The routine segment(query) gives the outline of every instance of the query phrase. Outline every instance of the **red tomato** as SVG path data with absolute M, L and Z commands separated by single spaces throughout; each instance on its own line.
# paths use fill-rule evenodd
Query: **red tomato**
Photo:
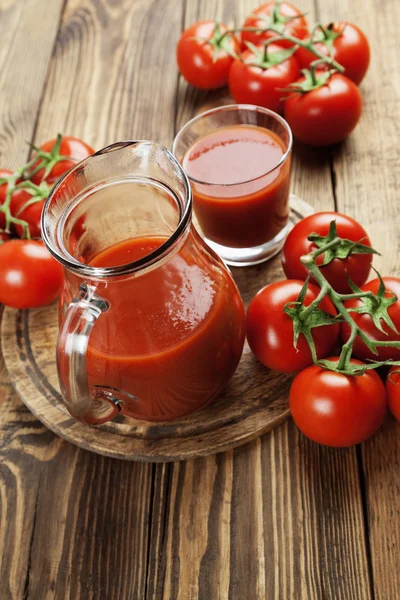
M 274 13 L 276 2 L 268 2 L 256 8 L 243 24 L 243 27 L 254 27 L 259 28 L 271 26 L 281 33 L 303 39 L 308 35 L 308 27 L 306 19 L 298 8 L 288 2 L 282 2 L 279 7 L 279 14 L 277 18 Z M 257 32 L 243 31 L 241 34 L 242 43 L 249 42 L 257 44 L 280 34 L 272 31 Z M 279 44 L 285 47 L 291 47 L 293 43 L 286 40 L 280 40 Z M 289 17 L 294 19 L 285 23 L 284 21 Z
M 400 421 L 400 375 L 399 366 L 393 366 L 389 371 L 386 380 L 386 388 L 388 399 L 388 406 L 390 411 L 396 419 Z
M 359 85 L 367 72 L 370 60 L 370 50 L 368 40 L 364 33 L 354 24 L 343 22 L 332 23 L 332 32 L 337 33 L 342 32 L 339 36 L 335 38 L 332 48 L 332 57 L 345 68 L 344 74 L 356 84 Z M 319 58 L 311 52 L 300 46 L 296 52 L 296 55 L 302 68 L 308 68 L 312 62 Z M 317 41 L 314 45 L 322 54 L 329 55 L 329 49 L 323 41 Z
M 293 344 L 293 320 L 283 311 L 285 304 L 296 301 L 304 282 L 293 280 L 284 280 L 269 285 L 260 290 L 252 300 L 247 310 L 247 337 L 251 350 L 263 364 L 272 369 L 282 372 L 296 372 L 313 363 L 312 356 L 307 342 L 303 335 L 299 337 L 296 350 Z M 338 337 L 339 331 L 338 325 L 329 325 L 314 328 L 312 333 L 316 348 L 318 358 L 323 358 L 331 353 Z M 317 297 L 320 289 L 310 283 L 303 304 L 308 305 Z M 337 314 L 335 308 L 329 297 L 324 297 L 320 305 L 321 309 L 333 315 Z
M 345 139 L 355 128 L 361 115 L 362 107 L 362 98 L 358 88 L 351 80 L 338 73 L 334 73 L 323 86 L 305 93 L 295 92 L 288 96 L 285 103 L 284 115 L 290 126 L 295 137 L 304 143 L 316 146 L 324 146 L 337 143 Z M 303 76 L 298 82 L 305 81 Z
M 305 280 L 308 275 L 308 270 L 300 261 L 301 256 L 305 255 L 317 248 L 315 244 L 307 239 L 311 233 L 316 233 L 322 236 L 328 235 L 331 221 L 335 220 L 338 236 L 354 241 L 360 241 L 367 246 L 372 245 L 366 232 L 359 223 L 350 217 L 336 212 L 322 212 L 308 216 L 297 223 L 288 236 L 282 249 L 282 265 L 286 276 L 290 279 L 296 279 Z M 335 290 L 340 293 L 346 293 L 351 291 L 347 281 L 346 273 L 357 286 L 363 285 L 368 277 L 372 260 L 372 254 L 354 254 L 345 259 L 335 259 L 321 269 L 322 273 Z M 317 264 L 321 264 L 324 258 L 322 254 L 317 260 Z
M 30 240 L 12 240 L 0 246 L 0 303 L 19 309 L 31 308 L 45 305 L 53 301 L 60 293 L 63 283 L 63 270 L 61 266 L 50 254 L 42 242 Z
M 283 112 L 282 88 L 293 82 L 299 77 L 300 72 L 297 59 L 293 56 L 276 65 L 272 65 L 266 68 L 259 66 L 250 66 L 245 63 L 254 63 L 257 58 L 253 51 L 249 50 L 242 54 L 241 59 L 235 60 L 233 63 L 229 73 L 229 88 L 232 95 L 237 103 L 253 104 L 267 108 L 277 112 Z M 283 50 L 283 48 L 275 44 L 269 44 L 269 55 L 272 55 Z M 262 45 L 258 50 L 263 51 Z
M 387 402 L 385 388 L 380 378 L 374 370 L 368 370 L 362 375 L 350 376 L 327 370 L 313 364 L 298 374 L 292 384 L 289 398 L 290 408 L 294 422 L 304 435 L 321 444 L 337 447 L 346 447 L 363 442 L 375 433 L 381 425 L 385 417 Z M 352 359 L 352 364 L 364 364 L 359 361 Z M 329 360 L 337 361 L 337 357 Z
M 77 138 L 63 135 L 58 155 L 70 157 L 70 160 L 62 160 L 56 163 L 48 175 L 45 179 L 48 184 L 52 185 L 66 172 L 82 160 L 95 153 L 94 149 L 83 141 Z M 40 150 L 51 153 L 57 140 L 53 139 L 40 146 Z M 41 169 L 31 177 L 32 182 L 39 185 L 43 178 L 45 170 Z M 33 171 L 37 165 L 34 165 L 32 168 Z
M 211 39 L 215 33 L 216 21 L 201 21 L 192 25 L 182 33 L 177 46 L 177 60 L 179 71 L 190 84 L 198 88 L 205 89 L 212 89 L 222 87 L 227 84 L 229 71 L 233 61 L 232 56 L 222 47 L 215 50 L 212 44 L 207 41 Z M 240 49 L 240 45 L 237 38 L 230 36 L 223 39 L 228 48 L 237 55 Z M 224 25 L 219 23 L 220 33 L 224 33 L 228 28 Z
M 372 318 L 369 314 L 360 314 L 351 312 L 351 316 L 355 322 L 368 337 L 376 341 L 396 341 L 400 342 L 400 333 L 396 334 L 387 324 L 381 321 L 381 323 L 384 333 L 378 330 L 374 324 Z M 358 335 L 353 343 L 353 354 L 358 358 L 362 360 L 371 359 L 382 361 L 391 359 L 396 360 L 400 360 L 400 348 L 388 347 L 381 347 L 377 348 L 378 354 L 375 354 L 370 351 Z M 388 308 L 388 313 L 397 330 L 400 332 L 400 279 L 393 277 L 384 277 L 383 280 L 387 290 L 385 294 L 386 297 L 396 295 L 398 300 Z M 367 283 L 361 287 L 361 291 L 371 291 L 374 295 L 378 291 L 380 283 L 378 278 Z M 340 332 L 344 343 L 349 338 L 350 332 L 350 328 L 346 323 L 342 323 Z M 362 306 L 363 304 L 361 299 L 354 299 L 345 302 L 346 308 L 354 308 Z
M 4 202 L 6 198 L 7 192 L 7 184 L 5 183 L 1 185 L 0 186 L 0 204 L 1 206 Z M 0 169 L 0 178 L 6 178 L 12 175 L 12 171 L 11 171 L 4 169 Z M 4 229 L 6 224 L 5 219 L 5 214 L 2 212 L 0 212 L 0 229 Z
M 10 239 L 10 234 L 9 234 L 4 231 L 0 231 L 0 245 L 5 242 L 9 241 Z
M 41 228 L 40 224 L 42 211 L 45 200 L 43 199 L 37 201 L 24 209 L 23 208 L 27 203 L 32 200 L 32 196 L 28 190 L 20 188 L 14 191 L 11 201 L 10 208 L 14 217 L 26 221 L 28 224 L 31 238 L 39 238 L 41 235 Z M 16 225 L 15 228 L 19 237 L 23 236 L 24 231 L 22 225 Z

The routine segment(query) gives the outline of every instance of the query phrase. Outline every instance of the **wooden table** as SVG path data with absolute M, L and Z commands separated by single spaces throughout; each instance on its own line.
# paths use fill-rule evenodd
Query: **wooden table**
M 358 448 L 337 450 L 321 447 L 302 437 L 291 421 L 249 445 L 227 453 L 180 464 L 145 464 L 116 461 L 83 451 L 56 437 L 31 415 L 15 394 L 0 363 L 0 523 L 0 599 L 200 600 L 327 600 L 398 600 L 400 596 L 400 425 L 389 417 L 377 436 Z M 12 169 L 28 157 L 27 141 L 40 143 L 60 132 L 79 136 L 98 148 L 120 139 L 149 138 L 170 145 L 176 129 L 202 107 L 215 103 L 215 96 L 189 89 L 179 78 L 175 63 L 175 43 L 183 27 L 200 18 L 222 17 L 224 21 L 240 23 L 254 7 L 250 0 L 0 0 L 0 165 Z M 400 4 L 394 0 L 301 0 L 297 4 L 313 18 L 326 22 L 340 18 L 356 22 L 368 33 L 372 48 L 372 65 L 362 89 L 366 107 L 357 130 L 345 144 L 332 150 L 317 150 L 296 146 L 291 189 L 319 209 L 339 209 L 361 220 L 383 255 L 375 263 L 387 273 L 400 273 L 398 192 L 400 169 L 398 145 L 400 77 L 397 46 Z

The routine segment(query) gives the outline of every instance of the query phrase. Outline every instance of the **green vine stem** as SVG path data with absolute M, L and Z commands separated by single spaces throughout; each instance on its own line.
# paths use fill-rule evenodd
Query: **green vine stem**
M 361 330 L 352 317 L 350 312 L 345 307 L 343 302 L 350 299 L 359 298 L 368 298 L 378 300 L 371 292 L 357 292 L 346 294 L 341 294 L 335 291 L 326 278 L 316 262 L 317 257 L 325 253 L 329 250 L 337 248 L 343 241 L 341 237 L 336 237 L 328 243 L 308 254 L 301 257 L 301 261 L 307 268 L 310 274 L 320 287 L 320 292 L 318 296 L 309 306 L 305 307 L 302 314 L 302 319 L 317 308 L 324 297 L 328 296 L 336 308 L 341 319 L 349 325 L 350 329 L 350 337 L 342 347 L 340 354 L 338 363 L 327 364 L 330 361 L 325 361 L 315 360 L 315 350 L 312 338 L 310 345 L 310 340 L 305 336 L 309 344 L 313 357 L 315 363 L 325 367 L 342 373 L 355 375 L 360 374 L 367 369 L 373 369 L 386 364 L 388 365 L 399 364 L 394 361 L 373 361 L 358 368 L 350 363 L 354 341 L 358 335 L 373 353 L 377 354 L 377 348 L 381 346 L 400 348 L 400 341 L 377 341 L 370 338 Z
M 58 162 L 71 160 L 71 157 L 62 155 L 61 156 L 60 151 L 62 140 L 62 134 L 57 134 L 56 142 L 50 152 L 44 151 L 32 144 L 30 144 L 31 148 L 35 151 L 35 156 L 29 163 L 22 168 L 22 177 L 27 180 L 31 178 L 39 172 L 40 170 L 45 169 L 42 179 L 43 180 L 49 175 L 51 171 Z M 34 167 L 32 171 L 30 167 Z
M 30 237 L 29 225 L 25 220 L 18 218 L 21 213 L 31 205 L 46 198 L 50 192 L 50 188 L 45 179 L 57 163 L 66 160 L 71 160 L 71 157 L 61 155 L 60 150 L 62 139 L 62 135 L 58 133 L 55 145 L 49 153 L 31 145 L 35 151 L 35 155 L 24 165 L 16 170 L 8 177 L 0 178 L 0 185 L 7 184 L 7 191 L 5 201 L 0 206 L 0 213 L 3 213 L 5 217 L 5 227 L 3 231 L 0 227 L 0 233 L 11 234 L 11 227 L 17 225 L 22 226 L 22 237 L 29 239 Z M 18 215 L 13 215 L 11 211 L 11 202 L 14 192 L 23 188 L 29 193 L 31 197 L 19 210 Z M 43 169 L 44 171 L 40 185 L 35 184 L 29 179 Z
M 270 31 L 276 34 L 274 41 L 278 42 L 284 40 L 290 41 L 295 45 L 310 51 L 312 53 L 323 63 L 327 64 L 337 71 L 341 73 L 345 71 L 344 67 L 330 56 L 325 55 L 316 48 L 313 43 L 313 39 L 311 38 L 307 41 L 302 40 L 293 36 L 286 34 L 282 34 L 282 32 L 275 28 L 270 26 L 265 27 L 243 27 L 229 29 L 222 33 L 218 43 L 220 43 L 222 39 L 229 35 L 233 35 L 236 33 L 246 32 L 263 33 L 267 31 Z M 315 27 L 324 29 L 322 25 L 319 24 Z
M 22 177 L 22 169 L 17 169 L 9 178 L 1 178 L 0 183 L 1 185 L 5 183 L 7 184 L 7 194 L 4 203 L 0 207 L 0 213 L 5 214 L 5 226 L 4 233 L 11 234 L 11 225 L 20 225 L 22 228 L 24 238 L 30 238 L 29 227 L 27 222 L 12 215 L 10 207 L 12 196 L 17 187 L 17 181 Z

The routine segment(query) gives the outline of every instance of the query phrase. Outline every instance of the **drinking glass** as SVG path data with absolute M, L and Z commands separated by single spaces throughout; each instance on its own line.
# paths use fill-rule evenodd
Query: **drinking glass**
M 248 266 L 268 260 L 280 250 L 288 232 L 290 174 L 292 143 L 292 134 L 289 126 L 281 116 L 268 109 L 251 105 L 229 105 L 212 109 L 198 115 L 191 120 L 178 132 L 173 143 L 173 153 L 186 170 L 192 187 L 194 198 L 194 209 L 200 230 L 208 245 L 218 253 L 227 264 L 235 266 Z M 212 181 L 212 175 L 205 175 L 201 180 L 191 175 L 191 163 L 203 137 L 220 132 L 226 135 L 231 130 L 233 139 L 238 126 L 245 126 L 250 133 L 249 127 L 263 130 L 280 144 L 281 150 L 277 159 L 273 164 L 266 164 L 255 177 L 245 176 L 242 180 L 232 182 L 223 180 L 224 174 L 230 170 L 229 176 L 235 178 L 235 164 L 227 165 L 223 145 L 228 145 L 230 140 L 223 142 L 217 159 L 222 162 L 210 166 L 210 172 L 216 173 L 219 169 L 218 181 Z M 251 173 L 251 157 L 245 155 L 234 158 L 240 161 L 240 174 L 247 169 Z

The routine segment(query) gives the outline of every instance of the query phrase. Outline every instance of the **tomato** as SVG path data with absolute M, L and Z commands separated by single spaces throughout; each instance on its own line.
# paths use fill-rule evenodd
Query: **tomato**
M 63 283 L 63 270 L 61 266 L 50 254 L 42 242 L 30 240 L 12 240 L 0 246 L 0 303 L 19 309 L 31 308 L 45 305 L 51 302 L 60 294 Z
M 0 205 L 1 203 L 2 205 L 6 198 L 7 190 L 7 183 L 3 183 L 5 184 L 0 185 Z M 12 171 L 5 169 L 0 169 L 0 179 L 3 178 L 7 178 L 12 175 Z
M 278 64 L 269 66 L 265 69 L 260 66 L 251 66 L 245 63 L 253 63 L 258 59 L 253 51 L 249 50 L 242 54 L 241 58 L 234 61 L 230 70 L 229 77 L 229 88 L 232 95 L 237 103 L 252 104 L 268 108 L 276 112 L 283 112 L 282 89 L 297 79 L 300 73 L 298 62 L 293 55 Z M 273 55 L 284 50 L 278 45 L 274 44 L 270 44 L 268 48 L 269 55 Z M 260 47 L 258 51 L 263 52 L 263 47 Z
M 212 39 L 216 30 L 216 21 L 200 21 L 192 25 L 182 33 L 177 45 L 177 60 L 179 71 L 190 84 L 200 89 L 212 89 L 222 87 L 227 84 L 229 71 L 234 58 L 228 53 L 224 47 L 220 47 L 215 50 L 212 44 L 206 41 Z M 238 54 L 241 47 L 236 37 L 228 36 L 223 41 L 233 53 Z M 219 23 L 219 32 L 224 33 L 228 28 L 224 25 Z
M 355 84 L 359 85 L 367 72 L 370 60 L 370 50 L 368 40 L 364 33 L 354 24 L 346 22 L 338 22 L 326 27 L 336 34 L 342 32 L 339 36 L 334 39 L 332 47 L 332 57 L 345 68 L 344 75 L 351 79 Z M 318 57 L 305 48 L 299 47 L 295 54 L 302 68 L 308 68 L 312 62 L 318 59 Z M 329 50 L 326 44 L 322 41 L 318 41 L 313 45 L 322 53 L 329 56 Z
M 293 321 L 283 310 L 285 305 L 297 299 L 304 282 L 295 280 L 285 280 L 270 284 L 260 290 L 252 300 L 247 310 L 247 338 L 251 349 L 258 359 L 269 368 L 282 372 L 296 372 L 313 363 L 310 350 L 307 342 L 303 335 L 299 337 L 296 350 L 293 344 Z M 312 333 L 316 348 L 318 358 L 323 358 L 331 353 L 338 337 L 339 331 L 338 325 L 328 325 L 314 328 Z M 320 291 L 317 286 L 310 283 L 303 303 L 307 306 L 315 299 Z M 324 297 L 320 305 L 321 309 L 333 315 L 337 314 L 335 308 L 329 297 Z
M 367 246 L 371 246 L 370 240 L 366 232 L 360 224 L 349 216 L 334 212 L 320 212 L 309 216 L 298 222 L 289 234 L 282 249 L 282 265 L 286 276 L 290 279 L 296 279 L 305 280 L 308 275 L 308 270 L 300 261 L 301 256 L 305 255 L 317 248 L 315 244 L 307 239 L 312 232 L 324 236 L 328 234 L 331 221 L 335 220 L 337 233 L 340 237 L 354 241 L 360 241 Z M 346 293 L 351 291 L 347 281 L 346 273 L 357 286 L 363 285 L 367 279 L 369 274 L 372 260 L 372 254 L 352 254 L 346 259 L 334 259 L 327 265 L 321 268 L 322 273 L 334 289 L 340 293 Z M 322 254 L 317 260 L 317 264 L 321 264 L 324 258 Z
M 295 423 L 302 433 L 314 441 L 325 445 L 337 447 L 346 447 L 363 442 L 375 433 L 381 425 L 385 416 L 387 404 L 387 399 L 384 385 L 375 371 L 369 370 L 362 375 L 352 376 L 342 374 L 324 369 L 316 365 L 312 365 L 299 373 L 293 381 L 290 392 L 289 401 L 291 413 Z M 359 361 L 352 359 L 352 364 L 364 364 Z M 337 361 L 337 357 L 329 360 Z
M 14 191 L 11 201 L 10 208 L 14 217 L 26 221 L 28 224 L 31 238 L 39 238 L 41 235 L 41 226 L 40 224 L 42 212 L 45 200 L 42 199 L 35 202 L 24 209 L 23 208 L 26 204 L 32 200 L 32 196 L 28 190 L 22 188 Z M 15 229 L 19 237 L 23 236 L 24 231 L 22 225 L 15 225 Z
M 59 155 L 69 157 L 69 160 L 61 160 L 54 165 L 49 174 L 45 179 L 46 182 L 51 185 L 55 183 L 63 174 L 69 170 L 79 162 L 91 155 L 95 152 L 94 149 L 83 141 L 77 138 L 63 135 L 59 151 Z M 40 146 L 40 150 L 51 153 L 56 143 L 56 138 L 45 143 Z M 45 171 L 44 169 L 41 169 L 31 177 L 32 182 L 38 185 L 42 181 Z M 36 163 L 32 168 L 33 171 L 37 165 Z
M 376 341 L 396 341 L 400 342 L 400 333 L 395 333 L 385 322 L 381 321 L 382 333 L 374 324 L 371 315 L 367 314 L 360 314 L 351 312 L 351 316 L 356 323 L 367 336 Z M 362 360 L 371 359 L 383 361 L 391 359 L 396 360 L 400 360 L 400 348 L 390 347 L 377 347 L 378 354 L 372 353 L 367 347 L 358 335 L 353 343 L 353 354 L 358 358 Z M 382 277 L 386 288 L 385 297 L 397 296 L 398 300 L 389 307 L 387 312 L 398 332 L 400 332 L 400 279 L 395 277 Z M 370 291 L 376 295 L 380 285 L 379 279 L 374 279 L 361 287 L 361 291 Z M 345 302 L 346 309 L 360 307 L 364 304 L 361 299 L 353 299 Z M 349 338 L 350 332 L 350 326 L 342 322 L 340 334 L 344 342 Z
M 295 92 L 288 96 L 285 103 L 284 115 L 295 137 L 304 143 L 316 146 L 324 146 L 337 143 L 345 139 L 355 128 L 361 115 L 362 107 L 362 98 L 358 88 L 350 79 L 338 73 L 334 73 L 325 84 L 318 88 L 308 92 Z M 299 80 L 299 83 L 304 82 L 304 77 Z
M 10 234 L 9 234 L 4 231 L 0 231 L 0 245 L 5 242 L 9 241 L 10 239 Z
M 400 366 L 393 366 L 389 371 L 387 376 L 385 385 L 388 399 L 388 406 L 390 411 L 396 419 L 400 421 Z
M 1 206 L 4 202 L 6 198 L 7 192 L 7 183 L 3 183 L 5 184 L 0 185 L 0 204 Z M 11 174 L 12 176 L 12 171 L 10 171 L 6 169 L 0 169 L 0 178 L 8 178 Z M 0 229 L 4 229 L 6 224 L 5 219 L 5 214 L 2 212 L 0 212 Z
M 298 8 L 288 2 L 283 1 L 279 7 L 279 14 L 275 16 L 274 9 L 278 3 L 274 2 L 268 2 L 258 7 L 248 16 L 243 24 L 243 27 L 255 27 L 259 28 L 272 26 L 281 33 L 303 39 L 308 36 L 308 27 L 306 19 Z M 261 32 L 243 31 L 241 34 L 242 43 L 249 42 L 257 44 L 277 36 L 279 33 L 268 31 Z M 286 40 L 279 40 L 280 45 L 286 47 L 291 47 L 293 43 Z M 284 22 L 288 17 L 293 19 L 285 23 Z

